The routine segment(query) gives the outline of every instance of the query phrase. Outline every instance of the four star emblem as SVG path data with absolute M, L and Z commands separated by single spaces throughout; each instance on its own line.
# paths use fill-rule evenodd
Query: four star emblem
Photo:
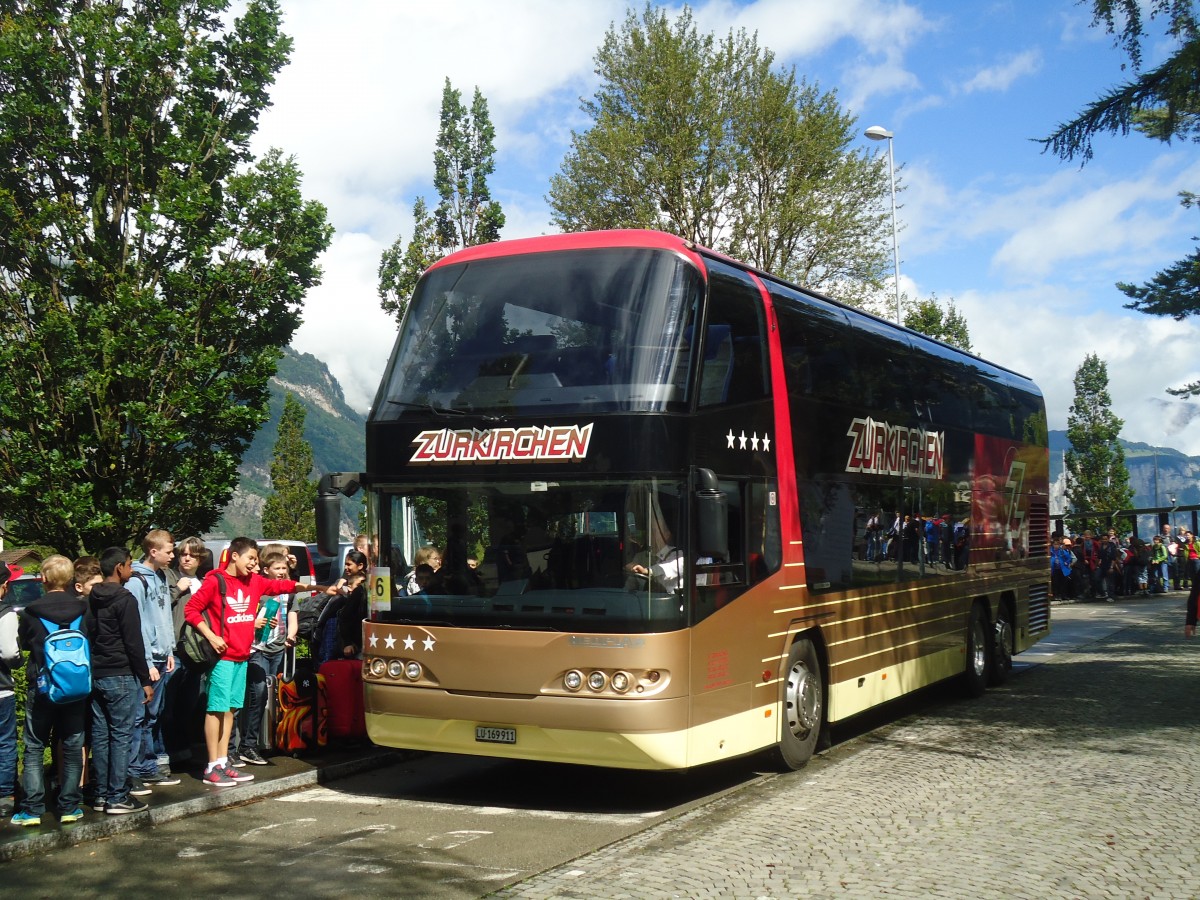
M 726 449 L 734 449 L 769 452 L 772 443 L 769 435 L 765 433 L 761 436 L 755 431 L 748 437 L 743 429 L 738 435 L 731 428 L 725 436 L 726 442 Z

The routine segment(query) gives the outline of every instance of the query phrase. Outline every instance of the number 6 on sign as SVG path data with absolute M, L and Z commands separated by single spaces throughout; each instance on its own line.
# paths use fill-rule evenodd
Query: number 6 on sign
M 373 619 L 378 613 L 391 611 L 390 567 L 375 567 L 371 571 L 369 590 L 370 598 L 370 610 Z

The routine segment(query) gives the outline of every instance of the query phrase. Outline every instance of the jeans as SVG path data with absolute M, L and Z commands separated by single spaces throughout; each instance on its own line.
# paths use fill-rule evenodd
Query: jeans
M 134 777 L 143 778 L 157 774 L 159 767 L 159 749 L 162 745 L 160 718 L 163 709 L 167 684 L 176 672 L 166 672 L 166 660 L 155 659 L 153 664 L 159 670 L 160 679 L 152 684 L 153 692 L 150 701 L 141 707 L 141 714 L 135 727 L 129 764 L 129 774 Z
M 118 675 L 99 678 L 94 681 L 91 703 L 92 719 L 92 762 L 97 781 L 96 798 L 112 805 L 128 800 L 128 775 L 135 723 L 141 711 L 143 693 L 134 675 Z
M 21 781 L 24 796 L 20 806 L 21 810 L 40 817 L 45 811 L 45 783 L 43 767 L 44 750 L 50 741 L 52 730 L 61 741 L 61 753 L 63 780 L 58 797 L 58 812 L 68 814 L 81 806 L 82 798 L 80 784 L 82 773 L 82 756 L 87 700 L 64 704 L 55 704 L 34 689 L 28 692 L 24 733 L 23 771 Z
M 16 695 L 11 694 L 0 699 L 0 797 L 10 797 L 14 794 L 17 771 Z
M 271 653 L 255 650 L 251 653 L 247 674 L 247 690 L 244 705 L 236 716 L 236 729 L 230 734 L 229 752 L 260 751 L 261 728 L 267 700 L 267 678 L 278 674 L 282 664 L 283 650 Z

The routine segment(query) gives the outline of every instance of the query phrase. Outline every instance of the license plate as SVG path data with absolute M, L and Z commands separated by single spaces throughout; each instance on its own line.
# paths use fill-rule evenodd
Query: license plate
M 515 728 L 504 728 L 484 726 L 477 726 L 475 738 L 477 742 L 512 744 L 516 744 L 516 732 Z

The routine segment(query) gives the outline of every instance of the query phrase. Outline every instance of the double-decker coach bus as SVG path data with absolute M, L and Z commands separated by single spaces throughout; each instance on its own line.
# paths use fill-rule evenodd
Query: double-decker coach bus
M 1030 379 L 665 234 L 648 230 L 553 235 L 471 247 L 429 268 L 415 291 L 368 421 L 364 486 L 376 562 L 371 616 L 364 624 L 365 707 L 370 739 L 394 747 L 646 769 L 680 769 L 771 748 L 785 766 L 802 767 L 833 723 L 926 685 L 957 676 L 971 694 L 1005 678 L 1013 657 L 1048 633 L 1048 451 L 1044 403 Z M 404 579 L 416 551 L 428 543 L 441 549 L 442 565 Z M 328 536 L 337 497 L 319 500 L 321 528 Z

